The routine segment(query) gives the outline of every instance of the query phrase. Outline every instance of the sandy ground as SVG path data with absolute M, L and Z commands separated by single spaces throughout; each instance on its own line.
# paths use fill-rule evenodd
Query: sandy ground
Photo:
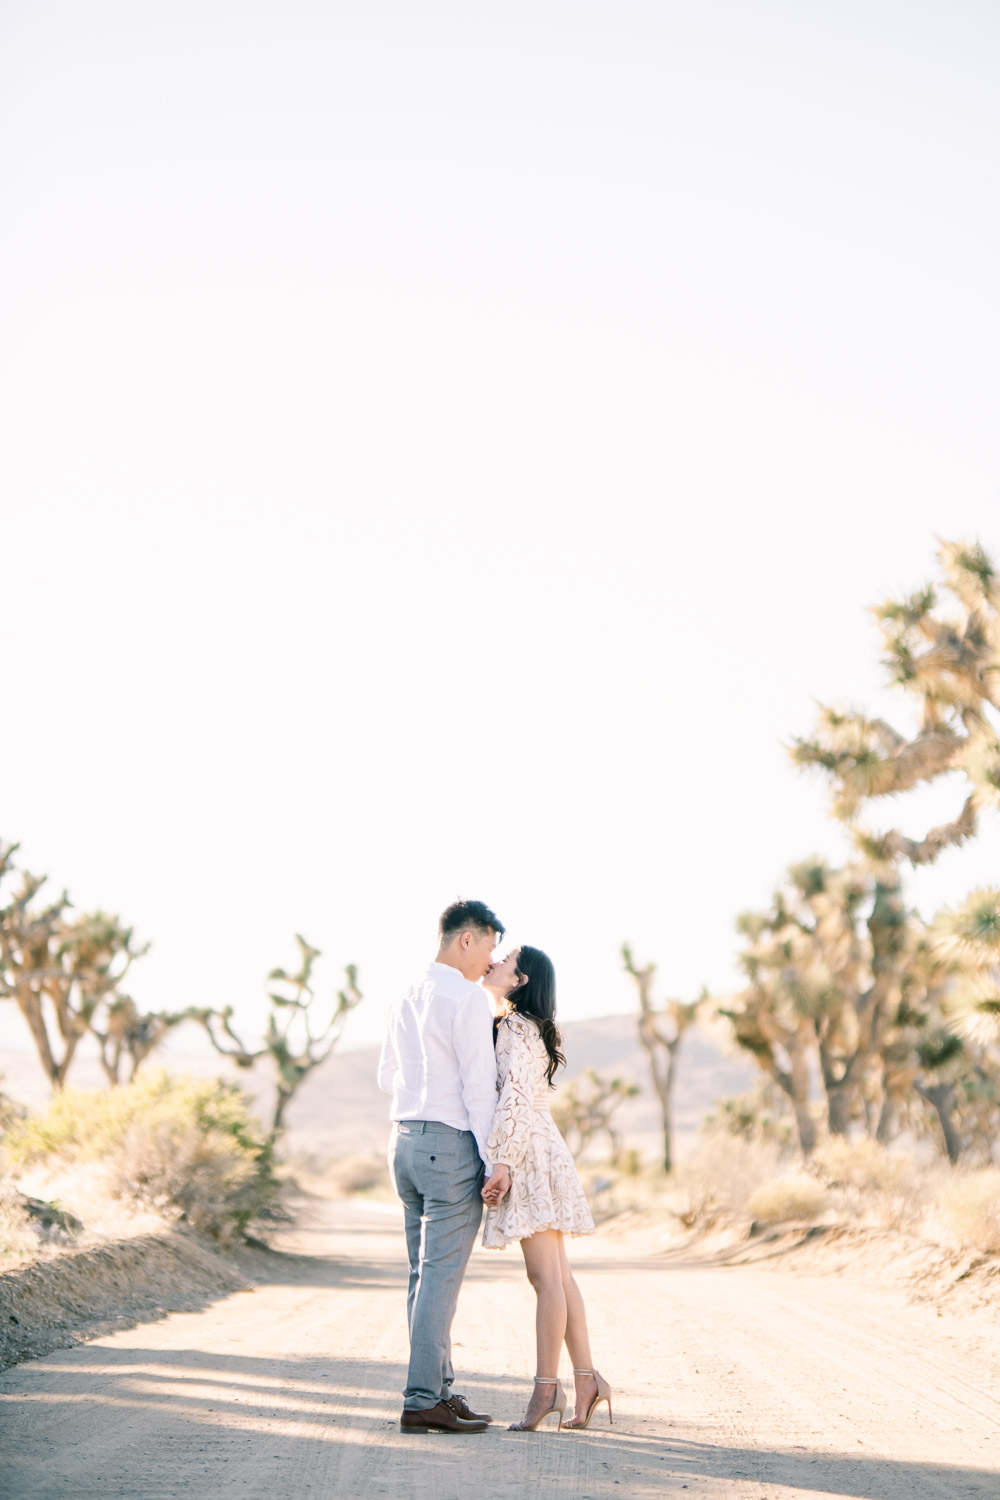
M 758 1267 L 711 1268 L 637 1253 L 637 1242 L 601 1235 L 571 1247 L 590 1312 L 597 1360 L 615 1388 L 615 1426 L 603 1414 L 587 1433 L 508 1434 L 503 1425 L 520 1415 L 531 1371 L 533 1302 L 516 1252 L 473 1256 L 454 1330 L 461 1389 L 498 1422 L 482 1437 L 402 1435 L 397 1427 L 405 1352 L 400 1224 L 393 1210 L 339 1203 L 315 1209 L 312 1224 L 286 1235 L 265 1282 L 195 1313 L 178 1314 L 10 1369 L 0 1376 L 0 1494 L 13 1500 L 209 1497 L 360 1497 L 523 1500 L 539 1495 L 596 1500 L 669 1494 L 749 1500 L 812 1496 L 910 1500 L 1000 1495 L 1000 1352 L 994 1323 L 909 1304 L 900 1290 L 857 1290 L 848 1278 L 778 1274 Z

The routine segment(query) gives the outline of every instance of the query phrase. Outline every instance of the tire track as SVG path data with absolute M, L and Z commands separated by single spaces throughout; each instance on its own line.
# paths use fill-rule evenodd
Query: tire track
M 996 1461 L 1000 1415 L 980 1326 L 939 1319 L 890 1292 L 878 1299 L 831 1278 L 807 1278 L 747 1267 L 709 1269 L 631 1257 L 626 1243 L 576 1242 L 572 1250 L 590 1313 L 596 1359 L 615 1389 L 615 1424 L 577 1433 L 511 1434 L 504 1427 L 522 1412 L 532 1371 L 534 1302 L 518 1254 L 475 1254 L 454 1329 L 456 1363 L 467 1395 L 498 1419 L 485 1435 L 463 1438 L 399 1434 L 398 1421 L 406 1350 L 401 1237 L 393 1218 L 332 1204 L 324 1225 L 286 1238 L 295 1255 L 274 1257 L 273 1280 L 197 1313 L 178 1315 L 7 1371 L 0 1379 L 0 1489 L 23 1500 L 167 1500 L 292 1495 L 297 1500 L 468 1500 L 534 1500 L 539 1492 L 554 1500 L 646 1500 L 667 1493 L 716 1500 L 779 1500 L 871 1496 L 881 1500 L 948 1500 L 999 1493 Z

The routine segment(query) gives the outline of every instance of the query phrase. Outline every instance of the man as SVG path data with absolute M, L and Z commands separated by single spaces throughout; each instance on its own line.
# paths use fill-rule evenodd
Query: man
M 477 982 L 489 971 L 492 953 L 505 930 L 496 915 L 481 901 L 457 901 L 440 916 L 438 954 L 419 981 L 391 1008 L 379 1068 L 379 1086 L 391 1095 L 393 1128 L 389 1159 L 395 1190 L 403 1203 L 409 1264 L 408 1319 L 411 1352 L 400 1424 L 402 1431 L 481 1432 L 492 1418 L 472 1412 L 464 1398 L 453 1393 L 450 1332 L 462 1280 L 482 1218 L 484 1177 L 491 1172 L 486 1149 L 496 1103 L 496 1071 L 490 1001 Z M 486 1188 L 493 1194 L 510 1184 L 505 1167 L 492 1174 Z

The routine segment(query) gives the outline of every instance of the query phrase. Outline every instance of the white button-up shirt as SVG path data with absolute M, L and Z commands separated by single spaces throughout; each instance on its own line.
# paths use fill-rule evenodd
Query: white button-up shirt
M 487 1145 L 496 1105 L 496 1071 L 491 1009 L 487 995 L 480 986 L 465 978 L 456 967 L 432 961 L 421 979 L 391 1008 L 378 1071 L 379 1087 L 392 1095 L 391 1120 L 432 1120 L 474 1134 L 481 1156 L 489 1171 Z

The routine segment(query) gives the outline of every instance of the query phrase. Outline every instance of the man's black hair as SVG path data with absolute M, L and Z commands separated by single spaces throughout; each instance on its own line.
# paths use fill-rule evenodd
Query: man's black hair
M 497 934 L 497 942 L 503 936 L 505 929 L 497 916 L 484 902 L 473 900 L 458 900 L 449 905 L 441 915 L 439 923 L 439 932 L 442 943 L 446 942 L 457 933 L 468 929 L 491 930 Z

